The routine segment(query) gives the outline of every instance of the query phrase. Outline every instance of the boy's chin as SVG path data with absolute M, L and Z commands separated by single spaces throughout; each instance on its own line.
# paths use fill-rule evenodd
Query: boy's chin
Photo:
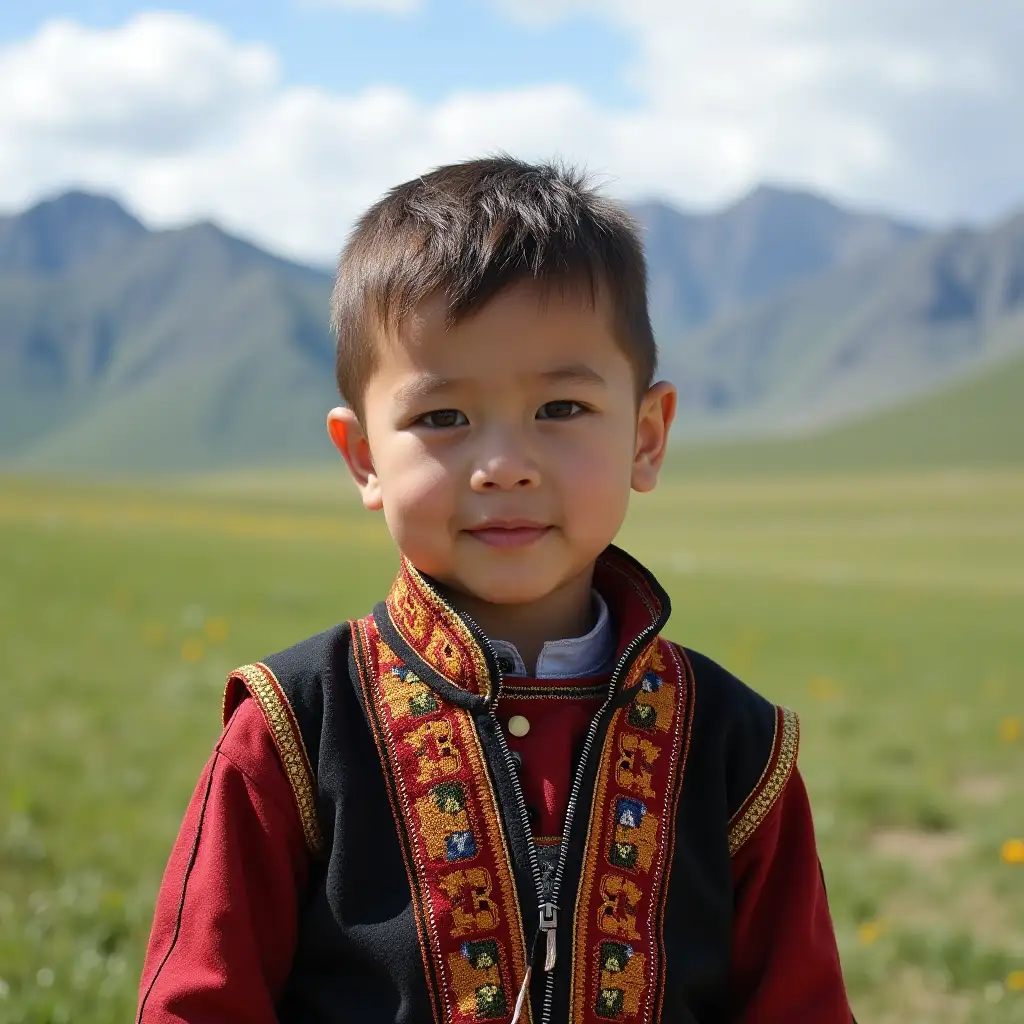
M 456 589 L 476 601 L 499 606 L 524 606 L 542 602 L 566 582 L 564 578 L 553 573 L 549 577 L 547 573 L 529 572 L 499 572 L 468 574 L 457 582 Z

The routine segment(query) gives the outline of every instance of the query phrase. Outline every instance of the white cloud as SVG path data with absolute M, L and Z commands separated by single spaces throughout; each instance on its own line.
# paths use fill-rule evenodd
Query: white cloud
M 660 195 L 688 204 L 722 202 L 763 178 L 804 183 L 861 202 L 928 217 L 990 216 L 1024 199 L 1024 66 L 1012 48 L 1023 18 L 1004 0 L 978 0 L 962 11 L 920 0 L 893 5 L 882 0 L 720 0 L 713 5 L 677 0 L 518 0 L 509 16 L 536 21 L 596 10 L 634 38 L 636 59 L 628 74 L 641 100 L 634 109 L 604 109 L 574 86 L 553 84 L 492 93 L 465 91 L 428 104 L 396 88 L 376 87 L 349 96 L 282 84 L 273 51 L 236 42 L 210 23 L 186 15 L 145 14 L 111 31 L 89 30 L 63 20 L 0 52 L 0 203 L 10 207 L 72 183 L 115 191 L 155 224 L 213 215 L 228 227 L 301 257 L 332 260 L 354 216 L 386 188 L 441 162 L 503 149 L 531 158 L 559 155 L 582 163 L 608 180 L 612 191 L 623 196 Z M 396 7 L 410 0 L 344 0 Z
M 645 101 L 643 118 L 669 134 L 689 134 L 701 154 L 674 168 L 663 160 L 659 136 L 645 137 L 646 174 L 622 162 L 629 183 L 708 199 L 736 188 L 766 177 L 808 183 L 840 195 L 929 218 L 992 216 L 1024 201 L 1024 66 L 1019 43 L 1024 36 L 1024 7 L 1004 0 L 959 0 L 938 4 L 931 0 L 718 0 L 713 5 L 687 0 L 491 0 L 510 17 L 527 23 L 548 24 L 570 15 L 598 14 L 627 32 L 635 42 L 636 59 L 628 74 Z

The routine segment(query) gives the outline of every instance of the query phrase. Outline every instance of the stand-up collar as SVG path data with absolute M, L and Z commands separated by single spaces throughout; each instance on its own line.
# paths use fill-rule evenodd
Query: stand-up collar
M 375 607 L 374 620 L 385 641 L 408 666 L 445 699 L 466 707 L 480 706 L 497 697 L 501 679 L 493 644 L 469 616 L 455 610 L 442 595 L 435 582 L 417 570 L 403 555 L 398 575 L 386 600 Z M 622 550 L 610 545 L 596 561 L 593 585 L 607 605 L 618 635 L 616 654 L 618 689 L 632 689 L 643 677 L 645 655 L 667 620 L 671 609 L 668 596 L 651 573 Z

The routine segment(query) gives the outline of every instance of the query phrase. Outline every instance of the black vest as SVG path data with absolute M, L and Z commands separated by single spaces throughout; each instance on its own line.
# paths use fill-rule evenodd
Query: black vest
M 734 904 L 730 858 L 762 821 L 794 767 L 797 736 L 796 717 L 763 699 L 713 661 L 657 638 L 668 615 L 668 598 L 646 570 L 614 548 L 604 557 L 628 583 L 625 600 L 637 604 L 635 579 L 642 583 L 639 618 L 602 587 L 618 624 L 632 618 L 636 636 L 623 635 L 619 673 L 579 775 L 572 826 L 566 838 L 553 971 L 544 972 L 545 945 L 530 860 L 531 845 L 497 721 L 490 709 L 501 686 L 490 647 L 468 619 L 454 624 L 480 646 L 468 653 L 487 677 L 466 688 L 450 676 L 460 652 L 410 635 L 408 622 L 439 615 L 448 631 L 445 607 L 434 603 L 431 583 L 403 564 L 404 583 L 364 621 L 341 625 L 232 674 L 225 699 L 225 719 L 247 690 L 259 701 L 280 750 L 297 799 L 312 859 L 294 963 L 279 1011 L 282 1023 L 428 1024 L 436 1019 L 510 1021 L 521 978 L 507 949 L 521 941 L 532 970 L 526 1021 L 641 1020 L 638 999 L 652 1017 L 676 1024 L 711 1024 L 729 1019 L 728 981 Z M 385 742 L 395 693 L 404 697 L 399 710 L 413 725 L 457 713 L 468 749 L 432 745 L 426 776 L 480 751 L 486 774 L 481 793 L 493 792 L 521 921 L 501 942 L 450 939 L 451 923 L 437 920 L 449 899 L 417 884 L 417 865 L 430 872 L 414 828 L 396 824 L 417 816 L 452 869 L 473 865 L 477 846 L 496 831 L 477 808 L 462 809 L 463 790 L 441 780 L 428 793 L 447 795 L 446 805 L 410 794 L 411 771 Z M 641 778 L 644 763 L 628 759 L 645 736 L 674 747 L 650 754 L 650 765 L 667 772 L 673 763 L 671 806 Z M 655 732 L 669 675 L 668 658 L 676 659 L 685 691 L 670 735 Z M 617 893 L 630 878 L 637 884 L 621 905 L 580 890 L 589 863 L 594 886 Z M 648 973 L 624 982 L 623 961 L 637 950 Z M 631 892 L 642 892 L 646 917 L 630 921 Z M 456 821 L 438 840 L 426 812 Z M 372 700 L 385 674 L 388 687 L 409 687 Z M 490 901 L 465 904 L 487 922 Z M 590 816 L 606 812 L 614 816 L 605 832 Z M 660 818 L 648 828 L 639 819 L 649 806 Z M 432 926 L 447 944 L 443 955 L 429 938 Z M 499 946 L 508 961 L 500 970 L 490 962 Z M 619 788 L 603 796 L 599 775 Z M 657 933 L 633 938 L 653 920 Z M 452 733 L 443 722 L 433 730 L 443 739 Z M 585 950 L 575 946 L 584 932 L 592 941 Z M 575 914 L 590 913 L 589 933 Z M 491 916 L 509 916 L 508 903 Z

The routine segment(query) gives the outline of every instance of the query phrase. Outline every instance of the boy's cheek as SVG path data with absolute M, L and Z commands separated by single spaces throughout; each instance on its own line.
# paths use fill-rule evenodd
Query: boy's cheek
M 442 523 L 446 526 L 454 511 L 454 500 L 451 482 L 436 466 L 424 465 L 417 472 L 412 469 L 382 478 L 383 507 L 391 532 L 399 539 L 398 534 L 404 535 L 411 531 L 420 533 L 424 528 L 433 531 Z

